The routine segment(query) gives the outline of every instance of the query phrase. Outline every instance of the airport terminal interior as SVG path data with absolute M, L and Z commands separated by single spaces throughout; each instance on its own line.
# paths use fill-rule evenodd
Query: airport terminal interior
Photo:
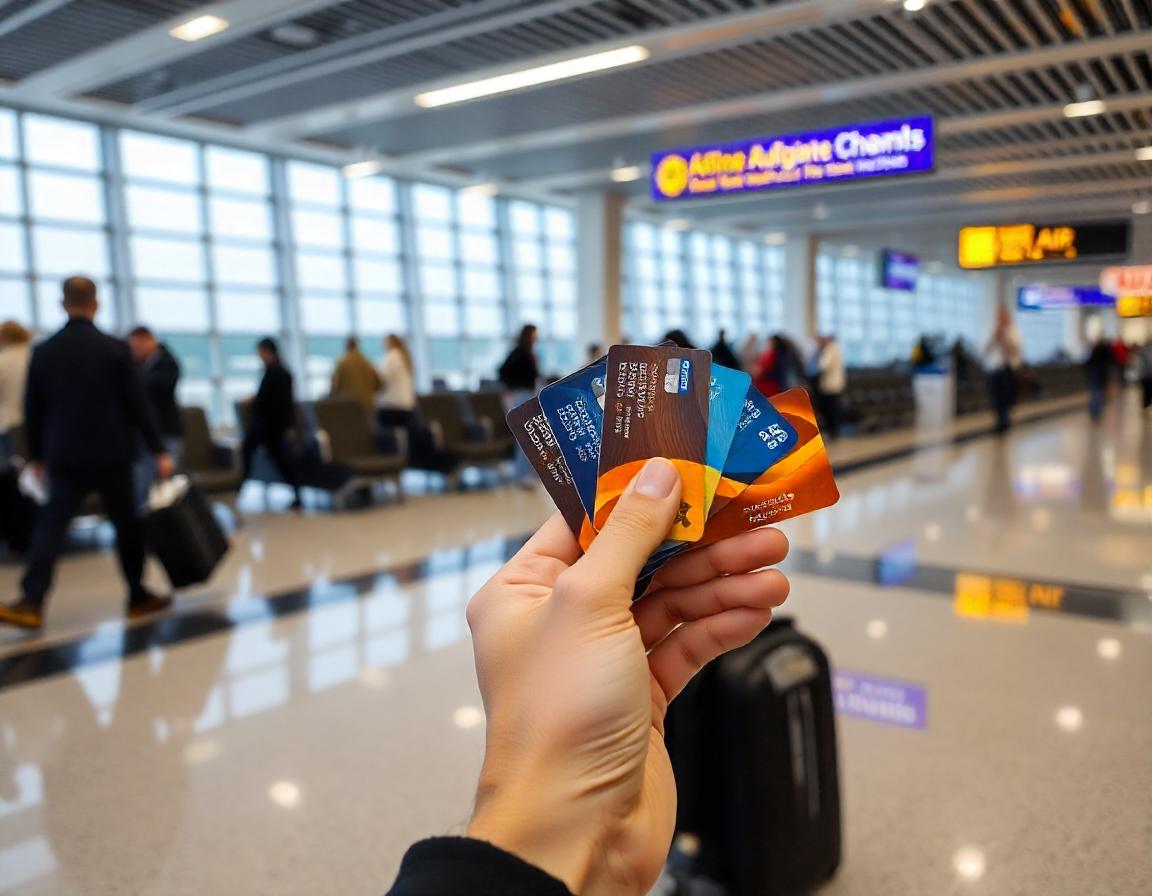
M 171 607 L 130 617 L 103 502 L 88 497 L 70 522 L 40 628 L 0 624 L 0 895 L 385 894 L 412 842 L 466 830 L 487 730 L 465 612 L 471 597 L 557 508 L 505 424 L 505 411 L 620 344 L 695 346 L 748 375 L 749 396 L 809 390 L 840 501 L 778 523 L 790 541 L 788 602 L 776 610 L 826 654 L 836 742 L 813 745 L 838 767 L 839 837 L 814 891 L 829 896 L 1149 896 L 1152 884 L 1152 1 L 1129 0 L 0 0 L 0 605 L 17 603 L 40 504 L 23 394 L 29 351 L 65 325 L 64 278 L 90 277 L 100 297 L 94 324 L 118 338 L 146 326 L 179 366 L 177 472 L 207 502 L 228 550 L 200 577 L 178 589 L 157 548 L 143 581 Z M 293 420 L 243 468 L 267 338 L 293 377 Z M 692 891 L 668 870 L 652 892 L 784 896 L 810 891 L 760 881 Z M 743 809 L 789 829 L 788 818 L 749 783 Z M 763 854 L 796 863 L 823 845 L 763 842 Z M 352 367 L 372 380 L 365 399 L 347 384 Z M 536 362 L 526 383 L 510 374 L 512 357 Z M 153 518 L 144 460 L 143 527 Z

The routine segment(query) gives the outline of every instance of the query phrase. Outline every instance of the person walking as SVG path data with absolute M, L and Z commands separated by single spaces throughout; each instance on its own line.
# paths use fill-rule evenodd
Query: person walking
M 337 361 L 331 380 L 330 393 L 331 397 L 339 397 L 352 398 L 361 404 L 369 418 L 374 415 L 376 404 L 376 396 L 381 384 L 380 377 L 372 364 L 359 348 L 357 337 L 352 336 L 347 339 L 344 353 Z
M 177 389 L 181 373 L 179 363 L 166 346 L 159 341 L 149 328 L 139 325 L 129 333 L 128 342 L 142 380 L 146 399 L 166 451 L 171 456 L 176 467 L 181 465 L 183 457 L 183 426 L 177 398 Z M 138 505 L 146 504 L 149 489 L 155 477 L 155 467 L 149 454 L 144 450 L 136 466 L 136 489 Z
M 825 431 L 830 439 L 838 438 L 841 424 L 842 408 L 842 395 L 846 386 L 846 375 L 843 354 L 834 334 L 828 334 L 818 339 L 819 349 L 816 366 L 816 382 L 817 404 L 824 421 Z
M 725 330 L 720 328 L 716 343 L 711 347 L 712 361 L 721 366 L 735 370 L 742 369 L 739 361 L 734 350 L 727 340 Z
M 27 629 L 40 629 L 56 563 L 73 515 L 90 492 L 97 492 L 115 529 L 120 566 L 128 589 L 127 612 L 130 618 L 162 610 L 171 605 L 171 597 L 152 594 L 142 583 L 145 555 L 144 527 L 134 500 L 133 466 L 141 439 L 155 458 L 157 472 L 163 479 L 172 475 L 173 466 L 154 423 L 128 345 L 101 332 L 93 323 L 98 307 L 96 283 L 85 277 L 71 277 L 63 283 L 63 306 L 69 322 L 34 351 L 28 374 L 24 414 L 31 473 L 47 485 L 48 501 L 37 515 L 19 602 L 0 608 L 0 622 Z
M 1152 333 L 1137 352 L 1137 362 L 1142 394 L 1142 407 L 1146 413 L 1152 411 Z
M 251 403 L 249 426 L 242 444 L 242 455 L 244 479 L 250 478 L 252 459 L 257 449 L 263 447 L 284 480 L 294 490 L 294 500 L 291 507 L 295 511 L 302 507 L 301 494 L 296 467 L 289 456 L 288 443 L 290 432 L 295 425 L 295 410 L 293 376 L 281 361 L 279 347 L 273 339 L 266 337 L 257 342 L 257 352 L 265 369 L 259 388 Z
M 535 395 L 540 373 L 534 347 L 538 337 L 537 327 L 532 324 L 525 324 L 518 335 L 516 343 L 498 370 L 498 376 L 507 393 L 506 401 L 509 408 L 517 406 Z M 518 483 L 525 489 L 534 488 L 536 481 L 529 461 L 521 449 L 516 449 L 515 474 Z
M 377 419 L 380 427 L 407 427 L 412 423 L 416 402 L 413 366 L 410 353 L 404 340 L 396 334 L 389 334 L 385 340 L 385 353 L 376 372 L 382 385 L 378 401 Z
M 0 468 L 8 463 L 13 455 L 12 431 L 22 424 L 25 389 L 30 358 L 30 332 L 15 321 L 5 321 L 0 326 Z
M 1017 393 L 1017 374 L 1022 362 L 1022 340 L 1019 332 L 1006 305 L 998 306 L 995 327 L 986 345 L 984 354 L 989 394 L 997 418 L 996 433 L 1001 434 L 1008 432 L 1011 425 L 1011 410 L 1016 401 Z
M 1115 356 L 1112 346 L 1102 334 L 1094 343 L 1084 364 L 1085 375 L 1089 391 L 1089 407 L 1090 419 L 1094 424 L 1100 422 L 1106 405 L 1107 392 L 1115 365 Z

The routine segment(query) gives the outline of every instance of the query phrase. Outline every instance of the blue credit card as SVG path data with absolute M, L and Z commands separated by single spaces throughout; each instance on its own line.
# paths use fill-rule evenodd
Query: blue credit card
M 594 513 L 603 417 L 604 385 L 607 362 L 600 360 L 544 388 L 539 395 L 540 404 L 546 419 L 555 436 L 560 450 L 568 467 L 585 511 L 591 517 Z

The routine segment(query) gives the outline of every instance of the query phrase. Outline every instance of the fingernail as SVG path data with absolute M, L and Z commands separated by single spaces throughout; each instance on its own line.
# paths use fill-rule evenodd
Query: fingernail
M 671 493 L 678 478 L 678 474 L 673 464 L 664 458 L 653 458 L 644 466 L 635 483 L 635 491 L 640 494 L 653 499 L 663 499 Z

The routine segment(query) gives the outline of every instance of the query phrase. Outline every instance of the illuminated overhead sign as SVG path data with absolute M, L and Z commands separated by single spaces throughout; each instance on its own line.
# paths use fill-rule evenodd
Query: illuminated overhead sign
M 928 172 L 934 168 L 933 123 L 931 117 L 911 117 L 796 134 L 754 138 L 736 142 L 668 150 L 653 154 L 651 161 L 651 195 L 655 200 L 663 201 L 752 192 L 803 185 Z
M 880 284 L 882 288 L 906 291 L 915 291 L 920 269 L 919 259 L 915 256 L 891 250 L 884 250 L 881 255 Z
M 1152 295 L 1152 265 L 1142 265 L 1138 266 L 1114 267 L 1105 268 L 1100 274 L 1100 289 L 1115 296 L 1128 295 Z
M 1068 309 L 1087 306 L 1112 307 L 1115 303 L 1115 297 L 1091 286 L 1059 286 L 1036 284 L 1021 287 L 1018 292 L 1018 309 L 1028 311 Z
M 1142 295 L 1122 295 L 1117 297 L 1115 301 L 1116 312 L 1119 317 L 1126 318 L 1147 317 L 1152 316 L 1152 295 L 1146 294 Z
M 978 226 L 962 228 L 959 235 L 958 261 L 961 268 L 970 269 L 1060 261 L 1083 260 L 1127 255 L 1129 248 L 1129 222 L 1116 222 L 1073 224 L 1037 224 L 1031 223 L 997 226 Z

